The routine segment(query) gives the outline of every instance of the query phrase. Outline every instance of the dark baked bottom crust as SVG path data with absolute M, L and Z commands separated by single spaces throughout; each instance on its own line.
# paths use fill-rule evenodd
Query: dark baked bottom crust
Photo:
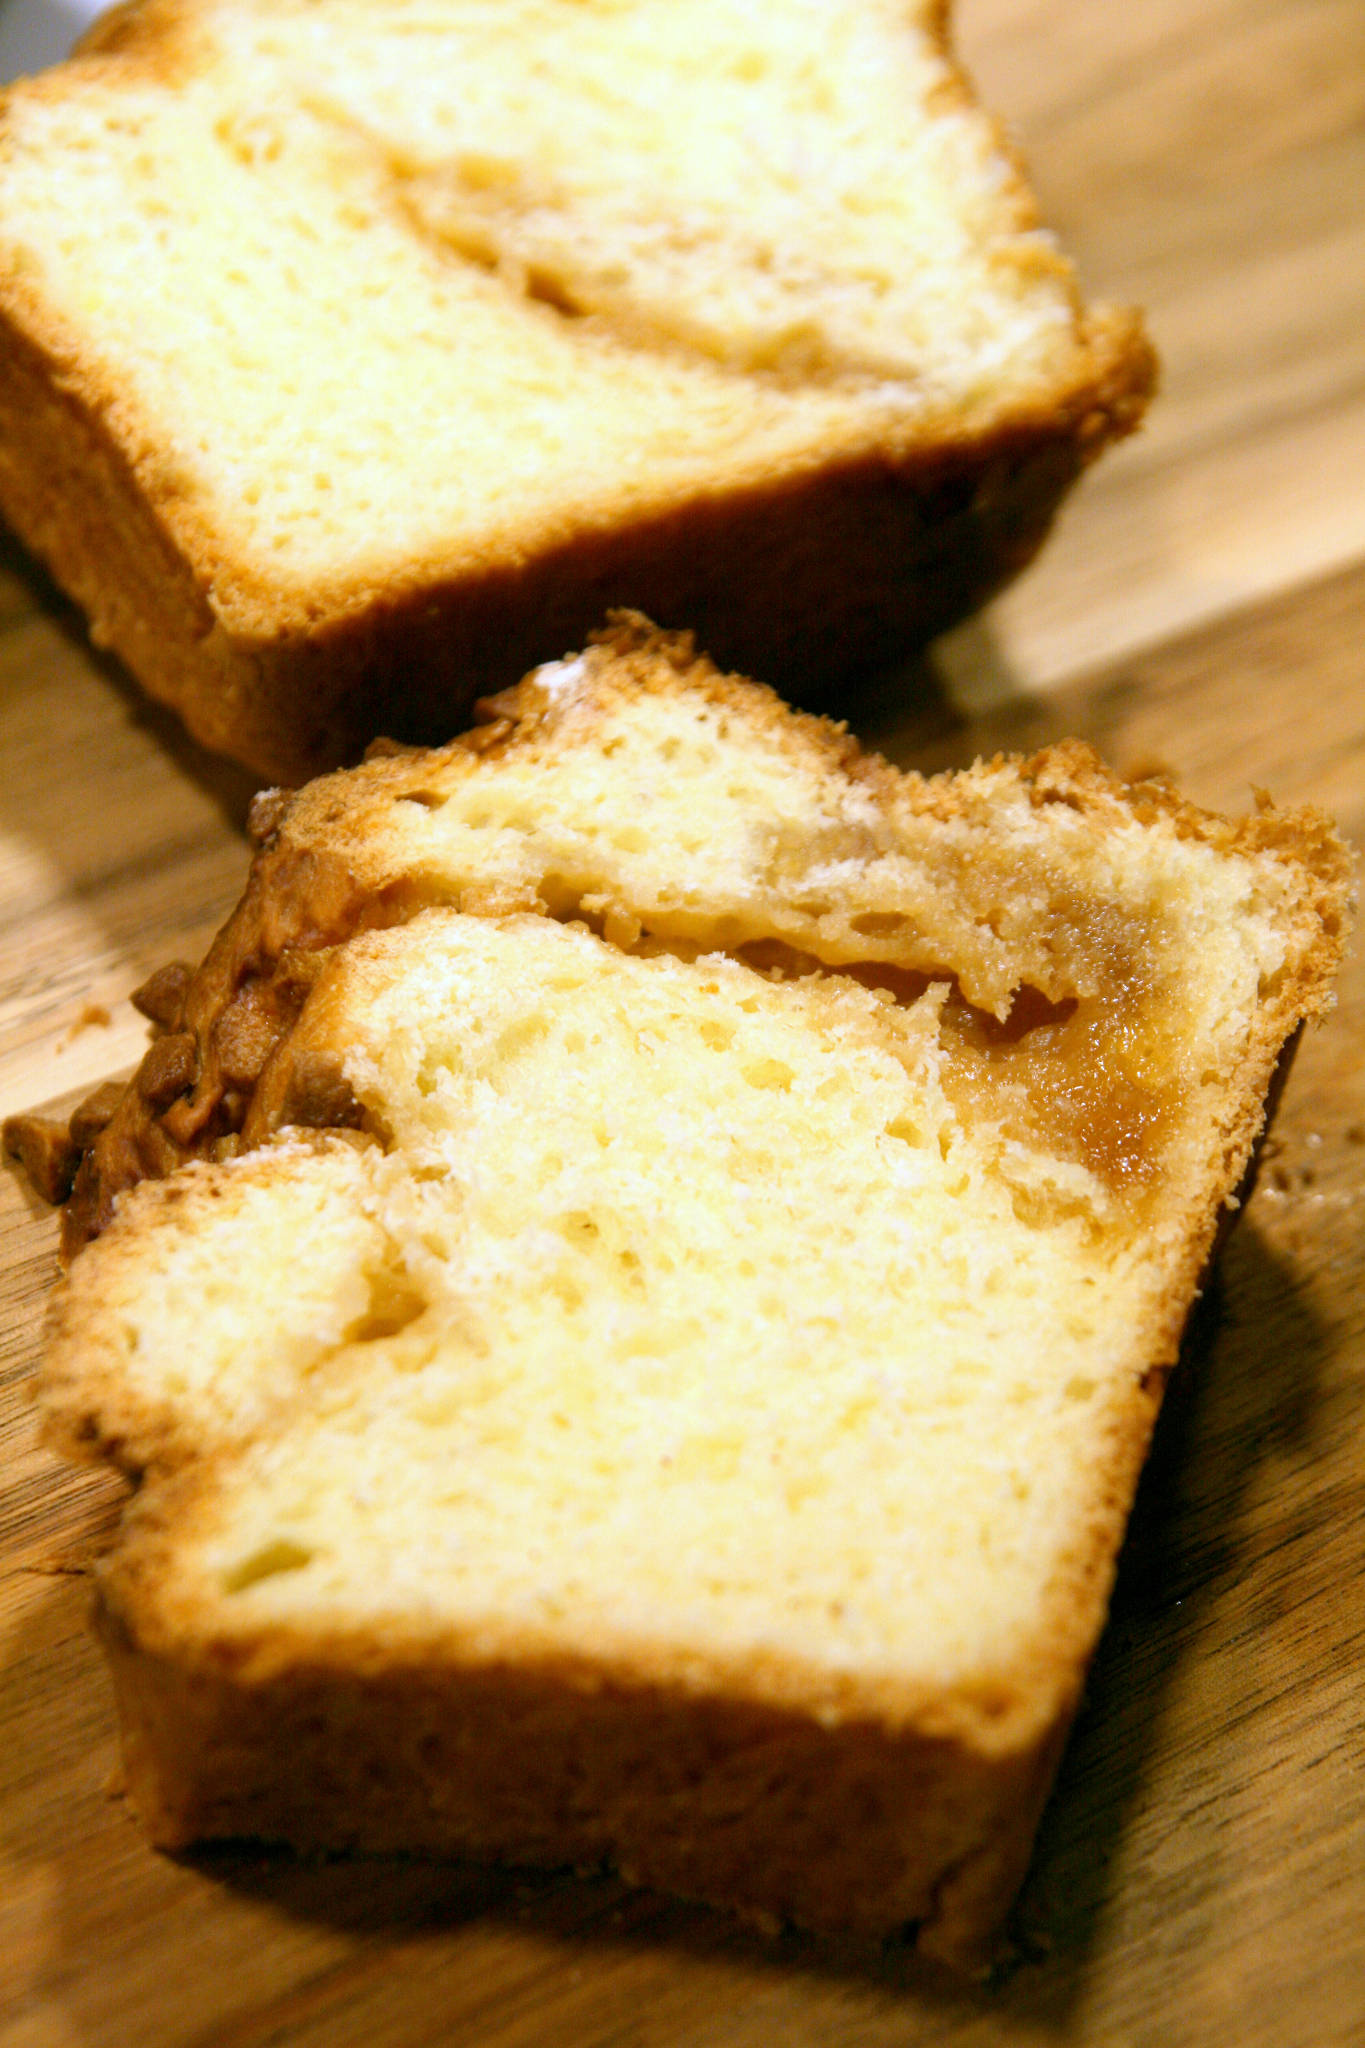
M 106 1592 L 98 1617 L 115 1684 L 129 1792 L 156 1845 L 179 1850 L 203 1840 L 251 1839 L 325 1851 L 465 1856 L 541 1867 L 610 1865 L 633 1881 L 767 1922 L 871 1941 L 902 1938 L 964 1970 L 984 1968 L 997 1952 L 998 1926 L 1019 1886 L 1070 1723 L 1070 1710 L 1029 1746 L 992 1758 L 958 1740 L 857 1722 L 835 1727 L 766 1705 L 712 1696 L 690 1698 L 647 1686 L 578 1688 L 553 1671 L 504 1665 L 464 1671 L 412 1663 L 372 1672 L 298 1664 L 264 1683 L 141 1650 Z
M 0 514 L 87 614 L 95 643 L 114 652 L 151 695 L 171 706 L 198 740 L 274 782 L 293 784 L 358 757 L 376 733 L 425 744 L 443 740 L 464 723 L 474 699 L 512 684 L 534 665 L 582 645 L 610 608 L 635 607 L 667 627 L 692 628 L 719 664 L 763 677 L 795 702 L 825 707 L 850 685 L 914 650 L 980 603 L 1035 555 L 1067 490 L 1098 449 L 1136 424 L 1151 388 L 1154 361 L 1136 326 L 1096 333 L 1094 384 L 1069 394 L 1056 411 L 901 459 L 861 456 L 752 489 L 696 496 L 667 514 L 618 528 L 589 529 L 512 570 L 471 564 L 439 580 L 420 576 L 338 617 L 289 618 L 269 635 L 233 632 L 211 604 L 211 563 L 198 569 L 183 555 L 112 433 L 20 325 L 0 314 Z

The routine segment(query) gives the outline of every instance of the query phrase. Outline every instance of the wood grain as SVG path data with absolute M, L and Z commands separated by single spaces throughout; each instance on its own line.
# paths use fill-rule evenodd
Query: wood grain
M 1365 959 L 1355 954 L 1334 1017 L 1304 1040 L 1260 1178 L 1191 1331 L 1141 1493 L 1111 1618 L 1020 1909 L 1027 1957 L 1002 1985 L 968 1988 L 896 1953 L 873 1962 L 793 1938 L 771 1946 L 716 1917 L 600 1882 L 392 1862 L 305 1866 L 243 1850 L 176 1862 L 149 1853 L 111 1785 L 117 1761 L 106 1681 L 85 1624 L 87 1560 L 109 1528 L 118 1490 L 106 1477 L 59 1467 L 36 1442 L 27 1390 L 55 1261 L 53 1220 L 10 1174 L 0 1176 L 0 2041 L 8 2048 L 266 2048 L 266 2044 L 574 2044 L 574 2048 L 911 2048 L 917 2043 L 1344 2048 L 1365 2039 L 1365 1460 Z M 1253 785 L 1328 808 L 1365 841 L 1365 18 L 1355 0 L 1103 7 L 1095 0 L 962 0 L 962 45 L 994 104 L 1010 111 L 1046 203 L 1099 293 L 1147 301 L 1167 380 L 1147 433 L 1095 472 L 1030 577 L 937 652 L 908 695 L 870 693 L 857 722 L 899 759 L 933 767 L 1078 731 L 1128 771 L 1166 766 L 1199 801 L 1244 809 Z M 14 549 L 0 556 L 0 1109 L 75 1093 L 136 1058 L 144 1038 L 125 993 L 166 957 L 199 952 L 241 885 L 246 782 L 198 753 L 85 647 L 80 625 Z
M 1359 559 L 1365 552 L 1365 177 L 1365 11 L 1356 0 L 1215 0 L 1196 9 L 1167 0 L 1117 7 L 1081 0 L 959 0 L 959 44 L 969 67 L 1025 152 L 1046 219 L 1059 231 L 1092 294 L 1144 306 L 1162 358 L 1162 393 L 1143 432 L 1092 472 L 1039 564 L 995 610 L 996 633 L 1018 687 L 1046 685 Z M 955 666 L 971 689 L 974 642 Z

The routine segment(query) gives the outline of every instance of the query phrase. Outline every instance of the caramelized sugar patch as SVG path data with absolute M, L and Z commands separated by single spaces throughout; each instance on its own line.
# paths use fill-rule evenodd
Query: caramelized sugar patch
M 943 1039 L 950 1057 L 943 1086 L 960 1111 L 996 1118 L 1006 1136 L 1087 1168 L 1115 1192 L 1138 1191 L 1154 1183 L 1160 1172 L 1166 1137 L 1182 1105 L 1184 1087 L 1173 1047 L 1152 922 L 1113 905 L 1077 901 L 1057 908 L 1057 952 L 1061 973 L 1082 993 L 1056 1001 L 1024 984 L 1003 1022 L 970 1006 L 955 985 L 942 1014 Z
M 779 941 L 757 941 L 740 948 L 737 957 L 767 977 L 786 980 L 838 973 L 907 1006 L 919 1000 L 932 983 L 947 983 L 949 992 L 941 1014 L 945 1091 L 961 1116 L 998 1124 L 1006 1138 L 1087 1169 L 1115 1193 L 1138 1192 L 1154 1183 L 1160 1171 L 1165 1139 L 1182 1102 L 1183 1086 L 1170 1046 L 1150 921 L 1114 906 L 1080 901 L 1059 906 L 1056 916 L 1057 980 L 1084 992 L 1055 998 L 1022 982 L 1004 1021 L 968 1002 L 953 971 L 905 969 L 883 962 L 848 963 L 835 969 Z

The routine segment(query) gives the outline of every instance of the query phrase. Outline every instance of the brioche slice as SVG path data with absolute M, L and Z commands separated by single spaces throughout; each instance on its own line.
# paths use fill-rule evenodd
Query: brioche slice
M 1152 381 L 1152 354 L 1134 315 L 1084 306 L 1016 168 L 948 56 L 939 0 L 501 0 L 135 0 L 106 17 L 72 60 L 0 97 L 0 511 L 89 615 L 92 631 L 206 743 L 283 782 L 356 757 L 376 730 L 443 740 L 473 699 L 584 638 L 613 604 L 699 629 L 718 656 L 813 698 L 937 631 L 1030 557 L 1081 465 L 1139 418 Z
M 1137 1472 L 1196 1284 L 1249 1159 L 1281 1048 L 1326 1003 L 1348 913 L 1349 861 L 1324 819 L 1269 809 L 1233 825 L 1150 785 L 1127 790 L 1078 744 L 926 781 L 625 618 L 580 656 L 540 669 L 440 752 L 393 751 L 258 808 L 262 844 L 243 902 L 203 965 L 143 995 L 163 1033 L 84 1166 L 41 1384 L 52 1431 L 70 1453 L 112 1460 L 141 1483 L 99 1582 L 133 1798 L 157 1843 L 246 1835 L 324 1849 L 408 1849 L 620 1867 L 640 1880 L 765 1917 L 877 1937 L 906 1929 L 951 1961 L 980 1959 L 1016 1890 L 1101 1621 Z

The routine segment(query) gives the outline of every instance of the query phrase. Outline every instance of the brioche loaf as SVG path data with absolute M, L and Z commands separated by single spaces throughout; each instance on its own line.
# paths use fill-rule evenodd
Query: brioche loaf
M 1195 811 L 1161 786 L 1124 787 L 1078 743 L 929 780 L 902 773 L 629 617 L 482 709 L 483 725 L 435 753 L 398 749 L 257 807 L 260 847 L 243 901 L 198 972 L 169 972 L 144 999 L 162 1033 L 85 1165 L 41 1383 L 55 1441 L 140 1481 L 98 1585 L 133 1798 L 157 1843 L 246 1835 L 324 1849 L 417 1850 L 620 1867 L 641 1880 L 765 1917 L 879 1937 L 902 1929 L 956 1963 L 982 1958 L 1018 1884 L 1094 1642 L 1147 1436 L 1217 1224 L 1245 1172 L 1280 1051 L 1303 1018 L 1324 1009 L 1348 914 L 1348 856 L 1320 816 L 1267 809 L 1239 824 Z
M 283 782 L 356 757 L 376 731 L 443 740 L 484 692 L 583 639 L 613 604 L 698 630 L 716 655 L 812 701 L 944 626 L 1030 557 L 1080 466 L 1140 416 L 1152 379 L 1152 356 L 1134 315 L 1084 307 L 1015 167 L 946 53 L 943 5 L 922 0 L 465 0 L 133 0 L 95 28 L 75 58 L 0 98 L 0 511 L 88 614 L 93 634 L 208 744 Z

